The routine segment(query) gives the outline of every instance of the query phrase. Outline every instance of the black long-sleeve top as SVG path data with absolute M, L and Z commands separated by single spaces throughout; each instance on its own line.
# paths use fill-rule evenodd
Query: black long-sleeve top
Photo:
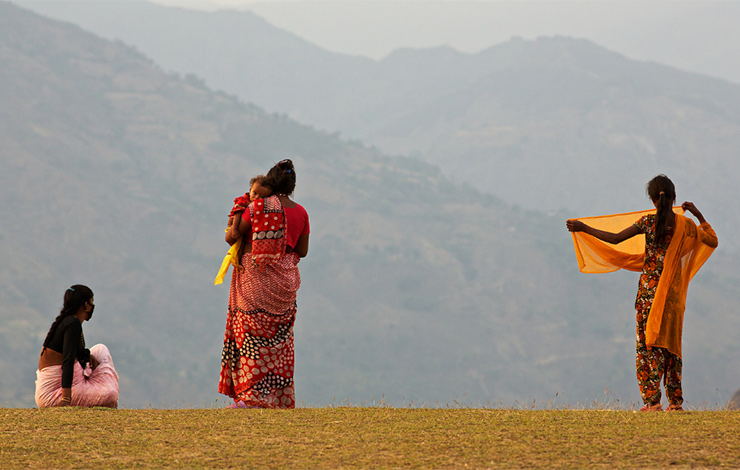
M 62 388 L 71 388 L 73 380 L 74 368 L 75 361 L 79 361 L 84 369 L 90 357 L 90 351 L 84 347 L 85 345 L 81 322 L 75 317 L 70 315 L 62 319 L 56 327 L 49 342 L 46 347 L 62 354 L 63 355 L 62 370 Z

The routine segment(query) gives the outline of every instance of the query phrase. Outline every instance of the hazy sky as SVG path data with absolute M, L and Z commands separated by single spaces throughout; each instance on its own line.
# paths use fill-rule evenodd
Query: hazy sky
M 625 23 L 638 19 L 661 18 L 665 21 L 671 21 L 666 16 L 678 15 L 691 7 L 688 3 L 674 7 L 674 2 L 623 2 L 593 0 L 572 2 L 556 1 L 492 1 L 437 0 L 415 1 L 371 1 L 336 0 L 332 1 L 268 1 L 253 3 L 250 8 L 273 23 L 338 51 L 364 54 L 378 58 L 400 46 L 425 47 L 446 44 L 466 52 L 475 52 L 517 36 L 532 38 L 542 35 L 560 34 L 574 36 L 591 37 L 607 33 L 614 28 L 622 29 Z
M 330 51 L 367 56 L 378 60 L 399 47 L 429 47 L 447 45 L 464 52 L 473 53 L 508 40 L 516 36 L 531 39 L 541 36 L 561 35 L 588 39 L 634 59 L 654 61 L 684 69 L 740 82 L 740 55 L 736 46 L 740 43 L 740 1 L 730 0 L 478 0 L 267 0 L 258 1 L 235 0 L 154 0 L 163 4 L 202 9 L 249 9 L 270 22 Z

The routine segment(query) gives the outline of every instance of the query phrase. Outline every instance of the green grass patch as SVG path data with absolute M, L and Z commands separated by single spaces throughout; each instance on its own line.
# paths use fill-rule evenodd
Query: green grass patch
M 417 409 L 341 407 L 337 408 L 302 408 L 290 411 L 205 409 L 192 410 L 24 409 L 0 409 L 0 468 L 91 468 L 146 467 L 209 468 L 638 468 L 740 468 L 738 437 L 740 433 L 740 411 L 706 411 L 675 413 L 642 413 L 630 411 L 578 410 Z

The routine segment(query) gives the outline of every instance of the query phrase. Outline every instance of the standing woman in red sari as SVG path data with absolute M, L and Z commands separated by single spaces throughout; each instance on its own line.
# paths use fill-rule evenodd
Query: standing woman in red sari
M 289 198 L 295 189 L 296 175 L 292 160 L 282 160 L 266 174 L 265 183 L 273 189 L 273 196 L 252 200 L 239 225 L 238 233 L 248 236 L 251 241 L 251 252 L 247 249 L 242 257 L 239 268 L 233 269 L 223 348 L 219 386 L 219 392 L 235 400 L 228 408 L 295 408 L 294 371 L 294 342 L 293 329 L 297 308 L 296 298 L 301 281 L 298 263 L 308 252 L 310 227 L 307 210 Z M 230 230 L 225 237 L 230 246 L 238 240 Z

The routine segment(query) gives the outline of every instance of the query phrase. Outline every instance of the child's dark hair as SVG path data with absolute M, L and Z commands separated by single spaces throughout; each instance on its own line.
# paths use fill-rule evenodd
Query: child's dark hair
M 662 174 L 655 177 L 647 183 L 646 188 L 647 194 L 656 205 L 657 210 L 656 219 L 655 240 L 659 242 L 664 238 L 667 232 L 670 213 L 672 210 L 672 206 L 676 199 L 674 183 L 666 176 Z
M 264 175 L 257 175 L 252 178 L 251 179 L 249 183 L 250 188 L 256 183 L 262 186 L 272 189 L 270 185 L 266 180 L 266 176 Z
M 42 346 L 46 348 L 59 322 L 68 316 L 75 315 L 84 304 L 94 297 L 92 290 L 88 287 L 83 285 L 74 285 L 65 291 L 63 305 L 61 311 L 52 324 Z
M 290 159 L 286 159 L 279 162 L 268 171 L 265 180 L 265 184 L 278 194 L 291 195 L 295 189 L 296 181 L 296 175 L 293 163 Z

